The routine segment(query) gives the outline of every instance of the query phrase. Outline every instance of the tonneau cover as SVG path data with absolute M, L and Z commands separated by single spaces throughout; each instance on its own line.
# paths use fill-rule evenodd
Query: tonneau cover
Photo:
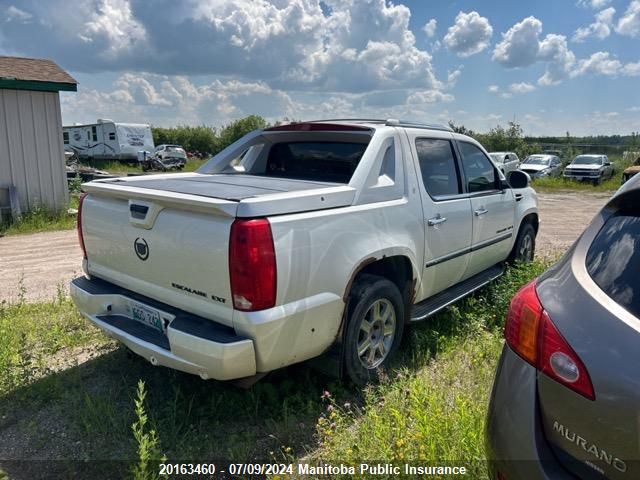
M 193 174 L 193 176 L 182 176 L 175 178 L 157 178 L 153 175 L 146 176 L 146 178 L 136 177 L 134 181 L 121 179 L 112 180 L 104 183 L 114 183 L 125 182 L 137 188 L 142 188 L 167 191 L 175 193 L 187 194 L 233 201 L 239 201 L 264 195 L 316 189 L 336 186 L 338 184 L 324 182 L 279 178 L 241 174 Z

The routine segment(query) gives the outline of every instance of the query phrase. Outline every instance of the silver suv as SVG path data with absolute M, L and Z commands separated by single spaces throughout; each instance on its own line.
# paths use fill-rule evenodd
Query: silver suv
M 512 152 L 490 152 L 489 154 L 496 164 L 505 175 L 509 175 L 509 172 L 517 170 L 521 163 L 519 158 L 516 153 Z
M 565 169 L 563 174 L 564 178 L 579 180 L 584 181 L 589 181 L 597 185 L 604 180 L 612 177 L 614 173 L 613 166 L 606 155 L 598 155 L 590 154 L 588 155 L 578 155 Z

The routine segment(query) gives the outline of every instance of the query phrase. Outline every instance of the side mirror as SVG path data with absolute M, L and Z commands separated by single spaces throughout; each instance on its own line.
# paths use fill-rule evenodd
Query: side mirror
M 512 188 L 516 189 L 527 188 L 530 184 L 530 176 L 526 173 L 520 170 L 515 170 L 508 173 L 507 180 L 509 184 L 510 184 Z
M 611 164 L 611 162 L 610 161 L 606 161 L 604 165 L 606 166 L 610 166 Z

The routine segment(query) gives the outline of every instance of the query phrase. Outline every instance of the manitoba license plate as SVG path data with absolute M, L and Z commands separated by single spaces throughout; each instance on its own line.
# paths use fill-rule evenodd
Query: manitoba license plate
M 131 317 L 132 318 L 161 332 L 164 331 L 162 320 L 158 311 L 133 301 L 129 301 L 129 306 Z

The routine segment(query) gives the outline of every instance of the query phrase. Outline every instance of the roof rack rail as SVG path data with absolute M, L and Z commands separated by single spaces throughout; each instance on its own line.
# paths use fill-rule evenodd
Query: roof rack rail
M 381 119 L 359 118 L 336 118 L 332 119 L 327 119 L 307 121 L 300 123 L 311 123 L 334 122 L 350 122 L 377 123 L 389 126 L 396 126 L 412 128 L 447 131 L 451 132 L 453 131 L 449 126 L 438 124 L 429 124 L 417 122 L 399 120 L 397 119 Z

